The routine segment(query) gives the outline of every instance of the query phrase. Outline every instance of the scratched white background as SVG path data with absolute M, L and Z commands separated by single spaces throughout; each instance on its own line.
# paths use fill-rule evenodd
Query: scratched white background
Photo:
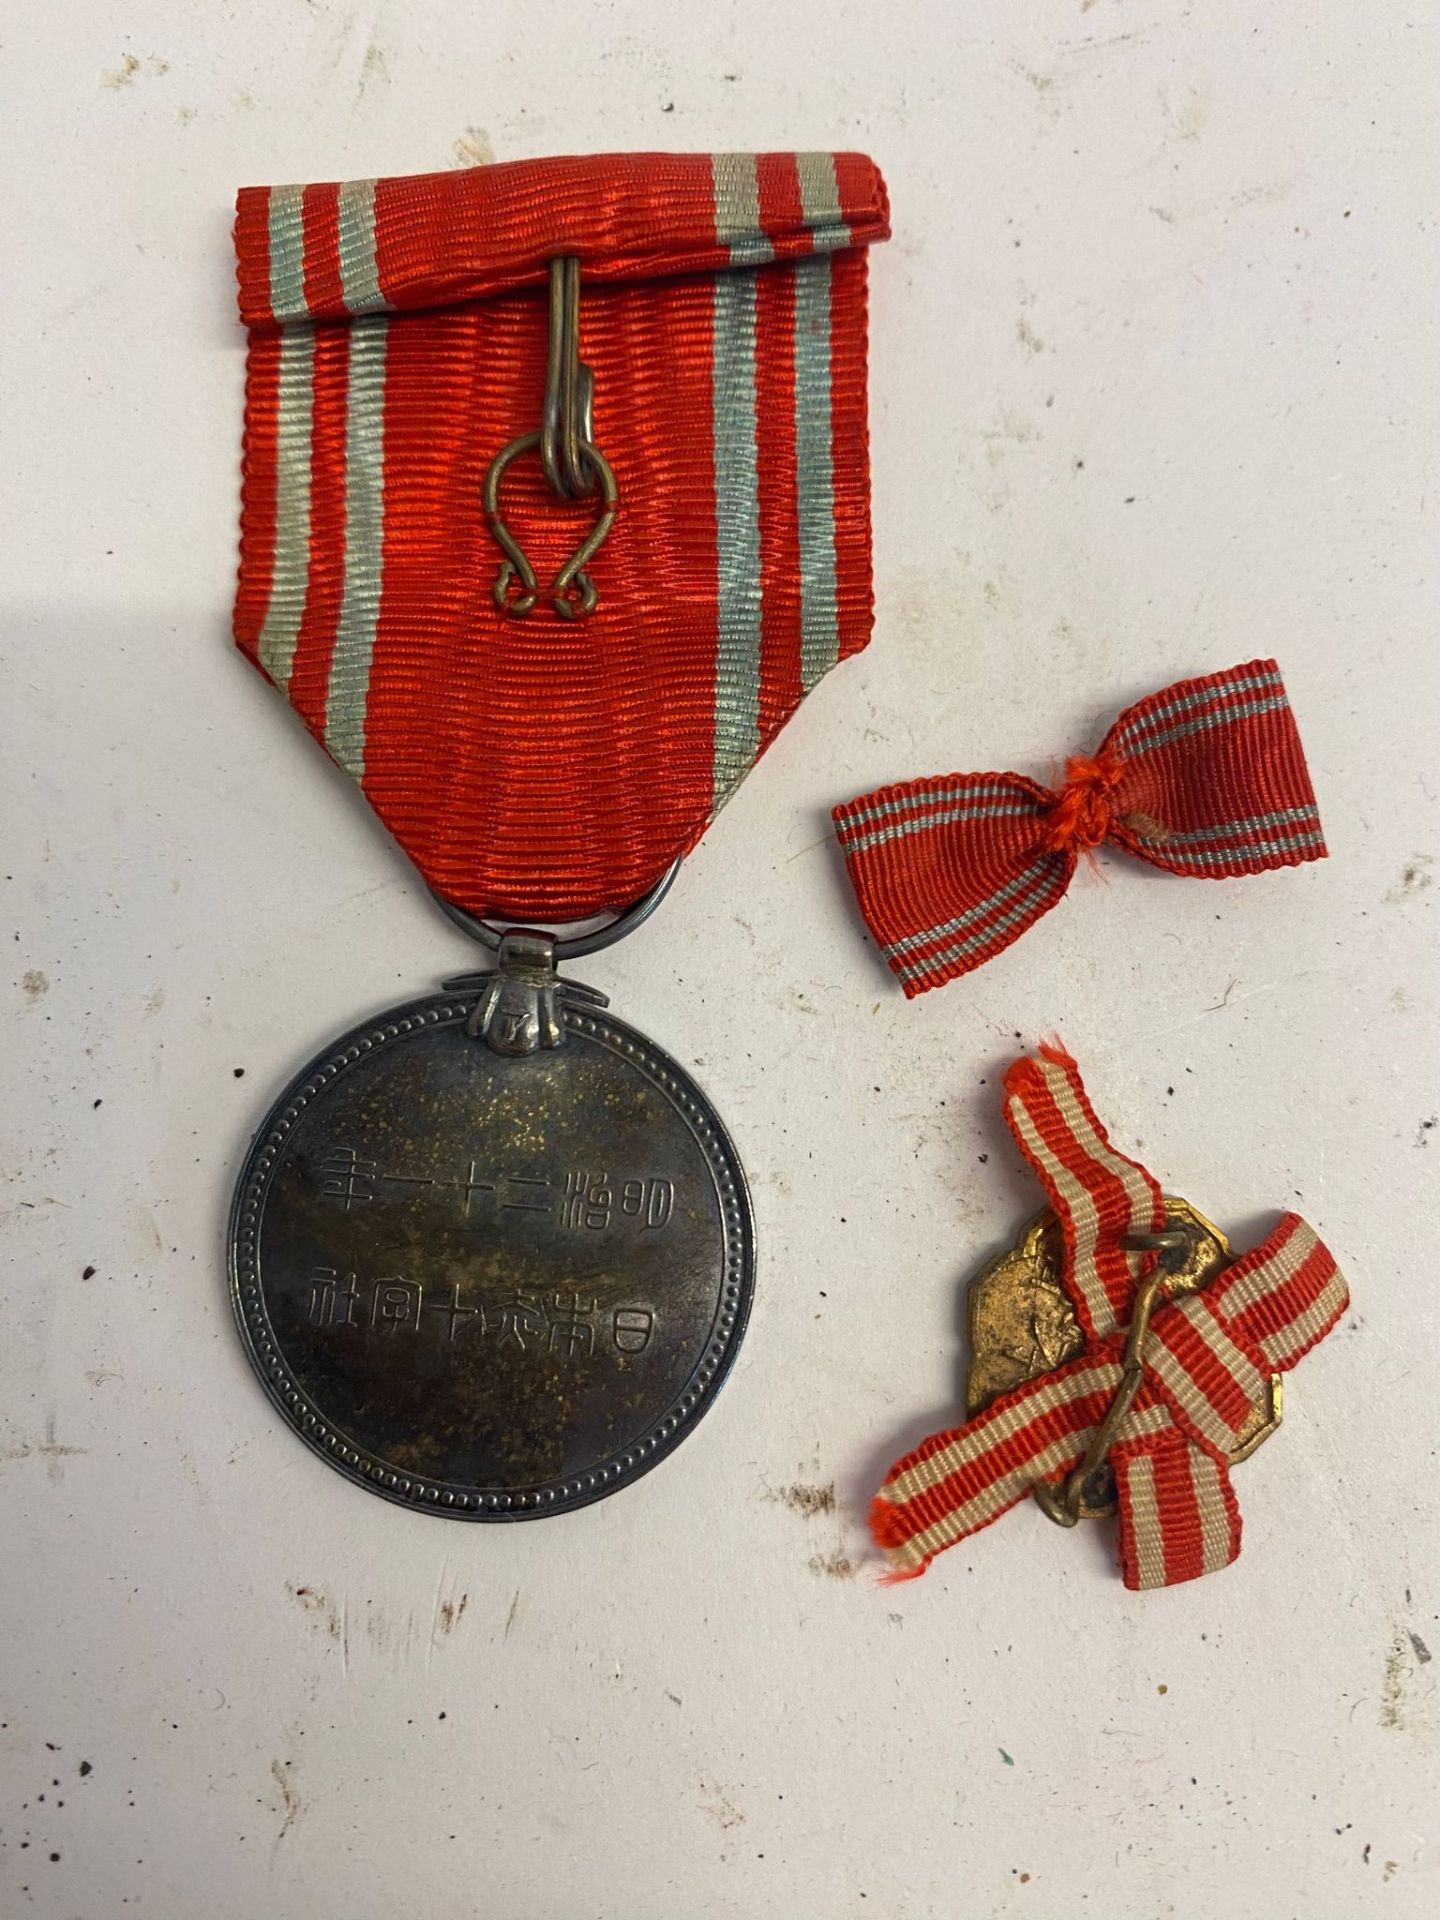
M 1440 1906 L 1436 1343 L 1436 608 L 1427 468 L 1436 447 L 1433 7 L 1046 0 L 1046 4 L 476 4 L 70 2 L 10 10 L 4 30 L 4 624 L 0 1556 L 0 1914 L 54 1919 L 699 1920 L 720 1917 L 1430 1916 Z M 819 691 L 712 833 L 651 929 L 586 970 L 627 1015 L 699 1070 L 752 1172 L 763 1258 L 754 1320 L 735 1378 L 690 1444 L 631 1491 L 570 1518 L 518 1529 L 469 1529 L 381 1504 L 330 1473 L 272 1418 L 231 1331 L 221 1225 L 243 1143 L 281 1081 L 337 1028 L 473 959 L 363 807 L 228 643 L 243 368 L 228 241 L 233 188 L 588 149 L 865 147 L 887 172 L 897 237 L 872 256 L 876 640 Z M 1020 1037 L 1061 1028 L 1121 1142 L 1242 1235 L 1292 1203 L 1329 1239 L 1353 1281 L 1354 1315 L 1292 1378 L 1283 1434 L 1238 1475 L 1248 1546 L 1236 1569 L 1171 1594 L 1127 1596 L 1099 1530 L 1067 1537 L 1027 1507 L 900 1589 L 878 1588 L 861 1518 L 883 1465 L 954 1410 L 959 1286 L 1036 1203 L 997 1121 L 995 1077 Z M 1145 690 L 1275 650 L 1302 723 L 1334 858 L 1308 870 L 1202 888 L 1112 861 L 1009 955 L 910 1007 L 863 943 L 824 824 L 827 806 L 880 781 L 956 767 L 1048 768 Z M 834 1490 L 836 1507 L 805 1518 L 795 1487 Z

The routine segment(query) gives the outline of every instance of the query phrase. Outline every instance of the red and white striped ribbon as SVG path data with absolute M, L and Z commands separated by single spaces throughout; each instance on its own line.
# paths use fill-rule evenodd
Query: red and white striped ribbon
M 1078 1464 L 1120 1387 L 1125 1328 L 1136 1286 L 1155 1257 L 1124 1250 L 1127 1235 L 1159 1229 L 1164 1203 L 1152 1175 L 1114 1149 L 1090 1106 L 1074 1062 L 1053 1048 L 1015 1062 L 1006 1075 L 1006 1122 L 1044 1186 L 1062 1225 L 1065 1250 L 1062 1279 L 1086 1336 L 1086 1351 L 1071 1363 L 1010 1390 L 964 1426 L 936 1434 L 894 1465 L 872 1507 L 872 1530 L 897 1577 L 918 1576 L 937 1553 L 992 1522 L 1045 1480 L 1059 1480 Z M 1119 1493 L 1119 1554 L 1126 1586 L 1141 1590 L 1185 1581 L 1228 1565 L 1240 1551 L 1241 1525 L 1227 1459 L 1252 1412 L 1265 1405 L 1269 1374 L 1288 1370 L 1334 1326 L 1348 1304 L 1347 1288 L 1331 1254 L 1302 1220 L 1288 1213 L 1268 1239 L 1227 1267 L 1202 1293 L 1179 1297 L 1155 1310 L 1144 1357 L 1145 1376 L 1109 1455 Z
M 889 232 L 884 182 L 863 154 L 823 153 L 606 155 L 513 162 L 436 175 L 242 190 L 235 229 L 241 316 L 250 331 L 237 641 L 364 793 L 433 887 L 470 911 L 552 923 L 626 906 L 690 848 L 812 686 L 870 637 L 871 591 L 866 404 L 866 248 Z M 568 254 L 582 260 L 581 353 L 594 374 L 596 439 L 618 475 L 622 510 L 594 570 L 601 603 L 590 620 L 507 619 L 491 601 L 498 558 L 480 503 L 491 457 L 539 425 L 547 356 L 547 263 Z M 547 580 L 594 521 L 594 503 L 556 503 L 529 458 L 506 475 L 504 515 Z
M 1108 842 L 1172 874 L 1216 880 L 1324 858 L 1326 850 L 1304 753 L 1276 662 L 1262 659 L 1168 687 L 1123 711 L 1094 756 L 1071 757 L 1064 786 L 1057 792 L 1012 773 L 958 773 L 881 788 L 833 810 L 833 818 L 862 914 L 907 996 L 915 996 L 982 965 L 1012 943 L 1065 896 L 1081 854 Z

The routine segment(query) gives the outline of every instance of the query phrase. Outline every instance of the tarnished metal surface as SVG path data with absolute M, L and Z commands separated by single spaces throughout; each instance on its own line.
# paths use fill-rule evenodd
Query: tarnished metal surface
M 1065 1364 L 1082 1353 L 1085 1339 L 1060 1279 L 1064 1245 L 1058 1218 L 1048 1207 L 1029 1222 L 1017 1244 L 988 1263 L 967 1286 L 966 1313 L 970 1352 L 966 1384 L 966 1413 L 973 1416 L 1009 1389 Z M 1226 1236 L 1186 1200 L 1166 1195 L 1166 1222 L 1187 1229 L 1192 1243 L 1182 1264 L 1166 1277 L 1169 1292 L 1199 1292 L 1234 1258 Z M 1244 1460 L 1279 1426 L 1283 1409 L 1281 1376 L 1271 1375 L 1268 1408 L 1251 1415 L 1230 1457 L 1233 1463 Z M 1114 1482 L 1108 1468 L 1100 1468 L 1078 1509 L 1079 1517 L 1102 1517 L 1114 1510 Z
M 272 1398 L 305 1441 L 351 1478 L 390 1498 L 473 1519 L 519 1519 L 582 1505 L 634 1479 L 676 1445 L 715 1397 L 744 1331 L 753 1281 L 753 1234 L 742 1170 L 720 1122 L 688 1075 L 631 1029 L 597 1011 L 564 1006 L 565 1045 L 505 1059 L 465 1030 L 476 1001 L 472 993 L 415 1001 L 364 1025 L 314 1061 L 279 1100 L 254 1141 L 237 1193 L 231 1229 L 231 1289 L 247 1348 Z

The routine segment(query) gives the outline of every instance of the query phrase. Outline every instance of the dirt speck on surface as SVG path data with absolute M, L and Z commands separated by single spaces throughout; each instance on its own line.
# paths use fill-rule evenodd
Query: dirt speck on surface
M 1408 1637 L 1418 1663 L 1423 1665 L 1431 1662 L 1433 1655 L 1422 1637 L 1411 1630 Z
M 783 1504 L 803 1518 L 809 1519 L 836 1511 L 836 1496 L 833 1482 L 824 1485 L 796 1482 L 770 1492 L 767 1497 Z
M 388 61 L 384 49 L 372 42 L 367 48 L 363 58 L 356 96 L 357 100 L 363 99 L 372 84 L 387 82 L 389 78 Z
M 21 984 L 23 990 L 30 998 L 39 998 L 49 990 L 51 984 L 46 974 L 38 969 L 29 969 L 22 975 Z
M 1037 71 L 1027 67 L 1018 61 L 1012 59 L 1008 64 L 1015 73 L 1025 80 L 1039 93 L 1043 94 L 1050 91 L 1055 85 L 1055 74 Z
M 438 1623 L 442 1632 L 447 1634 L 451 1632 L 463 1616 L 468 1605 L 468 1593 L 461 1596 L 458 1602 L 447 1600 L 440 1605 L 438 1612 Z
M 468 125 L 452 144 L 452 152 L 458 165 L 465 167 L 494 164 L 495 152 L 490 137 L 485 129 Z
M 128 52 L 122 55 L 121 63 L 117 68 L 103 71 L 101 75 L 101 86 L 114 92 L 129 87 L 139 75 L 155 77 L 164 76 L 169 70 L 169 62 L 156 56 L 150 56 L 142 61 L 138 56 Z
M 303 1803 L 290 1776 L 289 1770 L 292 1763 L 277 1758 L 271 1761 L 271 1775 L 278 1789 L 279 1801 L 278 1811 L 282 1817 L 282 1822 L 275 1841 L 276 1850 L 304 1810 Z
M 811 1557 L 807 1564 L 810 1571 L 818 1577 L 827 1577 L 839 1580 L 854 1579 L 858 1570 L 855 1563 L 844 1549 L 837 1549 L 828 1554 L 818 1554 Z
M 1406 1727 L 1405 1709 L 1406 1705 L 1405 1690 L 1408 1666 L 1405 1640 L 1397 1636 L 1386 1653 L 1379 1719 L 1380 1727 L 1393 1731 L 1404 1731 Z
M 337 1641 L 341 1640 L 342 1626 L 339 1611 L 326 1593 L 317 1587 L 291 1583 L 288 1590 L 301 1609 L 316 1620 L 323 1628 L 329 1638 Z
M 1033 330 L 1023 315 L 1017 319 L 1016 328 L 1017 340 L 1029 351 L 1037 354 L 1045 350 L 1045 343 Z
M 1404 867 L 1398 881 L 1384 894 L 1383 899 L 1386 904 L 1398 904 L 1433 885 L 1435 879 L 1433 857 L 1426 854 L 1416 854 Z
M 701 1810 L 716 1822 L 723 1832 L 744 1823 L 748 1817 L 733 1801 L 725 1790 L 701 1781 L 701 1790 L 703 1797 L 700 1802 Z
M 52 1428 L 48 1430 L 44 1441 L 24 1441 L 0 1451 L 0 1467 L 34 1458 L 46 1460 L 51 1480 L 63 1478 L 62 1462 L 65 1458 L 87 1455 L 90 1449 L 56 1443 Z

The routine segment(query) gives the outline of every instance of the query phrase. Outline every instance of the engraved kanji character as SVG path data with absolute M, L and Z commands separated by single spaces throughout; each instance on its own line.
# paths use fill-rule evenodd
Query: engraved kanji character
M 645 1230 L 659 1230 L 667 1223 L 673 1210 L 674 1198 L 674 1183 L 667 1179 L 656 1178 L 649 1181 L 647 1191 Z
M 461 1188 L 463 1196 L 462 1209 L 464 1217 L 468 1221 L 471 1216 L 472 1202 L 476 1193 L 480 1192 L 495 1193 L 495 1183 L 477 1179 L 477 1162 L 472 1158 L 469 1164 L 467 1176 L 464 1180 L 456 1183 Z
M 360 1158 L 356 1147 L 341 1145 L 331 1149 L 321 1165 L 322 1185 L 321 1196 L 340 1200 L 348 1213 L 355 1205 L 369 1202 L 374 1198 L 375 1164 L 373 1160 Z
M 563 1217 L 565 1225 L 574 1228 L 582 1226 L 595 1230 L 609 1226 L 613 1204 L 613 1193 L 608 1174 L 593 1175 L 582 1172 L 569 1172 L 566 1176 Z
M 583 1223 L 585 1196 L 588 1186 L 588 1176 L 582 1172 L 570 1171 L 565 1174 L 564 1197 L 562 1208 L 562 1220 L 564 1225 L 571 1228 L 579 1228 Z
M 596 1311 L 597 1301 L 593 1298 L 585 1304 L 576 1292 L 567 1301 L 564 1295 L 558 1293 L 553 1296 L 549 1328 L 549 1349 L 553 1352 L 562 1350 L 566 1357 L 572 1357 L 578 1350 L 588 1357 L 593 1351 L 593 1326 L 588 1317 Z
M 400 1278 L 387 1278 L 376 1281 L 373 1295 L 371 1325 L 393 1334 L 406 1327 L 412 1331 L 419 1330 L 422 1292 L 421 1284 Z
M 499 1334 L 496 1345 L 503 1345 L 511 1338 L 521 1349 L 525 1349 L 529 1340 L 541 1337 L 546 1329 L 545 1315 L 538 1300 L 525 1294 L 517 1285 L 501 1304 Z
M 445 1337 L 452 1342 L 455 1338 L 458 1324 L 462 1318 L 479 1316 L 480 1324 L 478 1331 L 483 1336 L 486 1330 L 483 1308 L 472 1308 L 461 1305 L 459 1285 L 457 1281 L 452 1287 L 451 1301 L 433 1300 L 426 1303 L 424 1310 L 448 1316 L 448 1327 Z
M 623 1353 L 640 1353 L 648 1346 L 653 1331 L 654 1315 L 650 1310 L 639 1308 L 622 1308 L 615 1311 L 613 1316 L 612 1335 L 615 1347 Z
M 410 1198 L 420 1197 L 416 1190 L 438 1184 L 433 1178 L 426 1176 L 409 1176 L 390 1173 L 376 1175 L 377 1179 L 391 1185 L 396 1185 L 413 1190 L 403 1197 Z
M 550 1203 L 539 1195 L 550 1186 L 549 1178 L 542 1176 L 507 1175 L 508 1188 L 512 1191 L 512 1197 L 501 1203 L 505 1210 L 550 1212 Z
M 345 1287 L 339 1285 L 340 1276 L 335 1269 L 316 1267 L 310 1274 L 311 1285 L 306 1318 L 311 1325 L 326 1327 L 355 1324 L 354 1311 L 359 1302 L 355 1274 L 347 1273 L 344 1277 Z
M 658 1178 L 634 1179 L 625 1182 L 621 1192 L 621 1211 L 628 1216 L 643 1219 L 643 1230 L 658 1230 L 667 1223 L 673 1210 L 674 1188 L 671 1180 Z

